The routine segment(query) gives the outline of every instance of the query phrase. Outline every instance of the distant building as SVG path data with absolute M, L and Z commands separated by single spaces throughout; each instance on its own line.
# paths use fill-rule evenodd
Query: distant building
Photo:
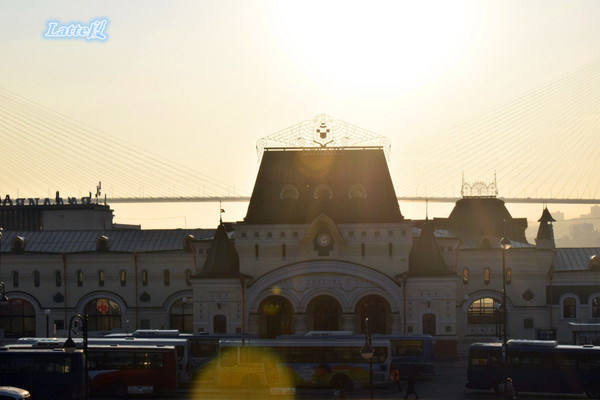
M 495 184 L 463 184 L 463 194 L 448 217 L 411 221 L 401 213 L 387 165 L 388 140 L 323 115 L 260 141 L 261 164 L 245 219 L 234 223 L 221 223 L 216 229 L 174 230 L 115 229 L 109 207 L 87 202 L 76 204 L 3 204 L 0 208 L 4 230 L 0 248 L 0 276 L 10 303 L 0 307 L 0 327 L 8 338 L 65 332 L 65 323 L 74 313 L 89 314 L 91 334 L 147 328 L 179 329 L 186 332 L 227 333 L 251 333 L 266 337 L 317 330 L 348 330 L 362 334 L 365 329 L 364 319 L 369 316 L 371 332 L 396 334 L 423 333 L 434 335 L 437 354 L 464 352 L 472 341 L 495 341 L 503 336 L 505 314 L 508 338 L 555 338 L 565 343 L 594 342 L 600 338 L 600 268 L 599 249 L 556 249 L 551 215 L 544 209 L 534 245 L 525 239 L 526 218 L 513 218 L 496 194 Z M 504 250 L 499 246 L 503 237 L 510 239 L 511 249 Z M 504 285 L 507 302 L 503 304 Z

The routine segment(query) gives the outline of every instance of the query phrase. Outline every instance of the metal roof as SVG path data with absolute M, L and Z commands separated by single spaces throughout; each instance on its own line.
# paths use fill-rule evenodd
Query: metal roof
M 556 248 L 556 256 L 554 262 L 554 270 L 558 272 L 561 271 L 569 271 L 590 270 L 590 258 L 594 255 L 600 256 L 600 248 Z
M 168 230 L 67 230 L 45 231 L 4 231 L 1 241 L 0 251 L 4 253 L 11 252 L 13 241 L 18 237 L 22 237 L 25 242 L 24 253 L 70 253 L 93 252 L 97 251 L 97 241 L 103 236 L 107 237 L 109 242 L 108 252 L 123 252 L 127 253 L 169 251 L 182 250 L 184 246 L 184 239 L 190 235 L 196 240 L 211 240 L 214 236 L 216 229 L 176 229 Z

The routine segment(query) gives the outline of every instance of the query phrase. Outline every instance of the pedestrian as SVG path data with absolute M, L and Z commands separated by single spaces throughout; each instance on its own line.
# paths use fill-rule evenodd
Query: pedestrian
M 399 393 L 400 392 L 403 390 L 401 385 L 400 378 L 400 374 L 398 369 L 396 368 L 395 367 L 392 371 L 392 377 L 393 387 L 394 385 L 397 389 Z
M 414 373 L 410 372 L 407 378 L 407 390 L 404 399 L 407 399 L 409 394 L 413 394 L 417 400 L 418 399 L 420 398 L 416 392 L 415 386 L 416 384 L 416 379 Z
M 507 398 L 512 399 L 517 399 L 516 392 L 511 378 L 507 378 L 506 383 L 506 392 Z

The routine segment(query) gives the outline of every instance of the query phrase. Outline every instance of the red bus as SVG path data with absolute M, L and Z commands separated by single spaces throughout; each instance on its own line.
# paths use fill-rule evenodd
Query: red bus
M 177 389 L 177 356 L 176 349 L 172 346 L 106 345 L 93 345 L 88 347 L 88 371 L 90 382 L 89 386 L 91 394 L 110 394 L 120 397 L 125 397 L 129 394 L 144 394 L 173 391 Z

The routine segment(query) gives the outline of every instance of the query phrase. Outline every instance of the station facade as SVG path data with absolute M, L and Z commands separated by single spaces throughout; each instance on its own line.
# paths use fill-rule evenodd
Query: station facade
M 419 220 L 408 219 L 401 212 L 387 165 L 388 143 L 364 130 L 320 116 L 268 139 L 260 146 L 261 164 L 244 220 L 221 224 L 215 229 L 144 230 L 139 227 L 113 225 L 110 208 L 90 198 L 66 202 L 24 200 L 0 203 L 0 223 L 4 228 L 0 249 L 0 279 L 9 302 L 0 306 L 0 327 L 6 340 L 22 336 L 64 335 L 69 318 L 76 313 L 88 315 L 90 334 L 139 329 L 178 329 L 185 332 L 226 334 L 247 333 L 265 337 L 321 331 L 349 331 L 364 334 L 368 317 L 370 333 L 407 334 L 433 334 L 437 353 L 451 355 L 465 351 L 471 342 L 499 340 L 505 334 L 512 338 L 545 339 L 553 338 L 565 343 L 592 343 L 600 339 L 600 248 L 556 249 L 550 213 L 544 209 L 534 245 L 525 238 L 526 219 L 512 217 L 492 184 L 463 185 L 463 194 L 448 217 Z M 499 246 L 503 237 L 511 240 L 508 250 Z M 57 227 L 58 217 L 67 222 Z

